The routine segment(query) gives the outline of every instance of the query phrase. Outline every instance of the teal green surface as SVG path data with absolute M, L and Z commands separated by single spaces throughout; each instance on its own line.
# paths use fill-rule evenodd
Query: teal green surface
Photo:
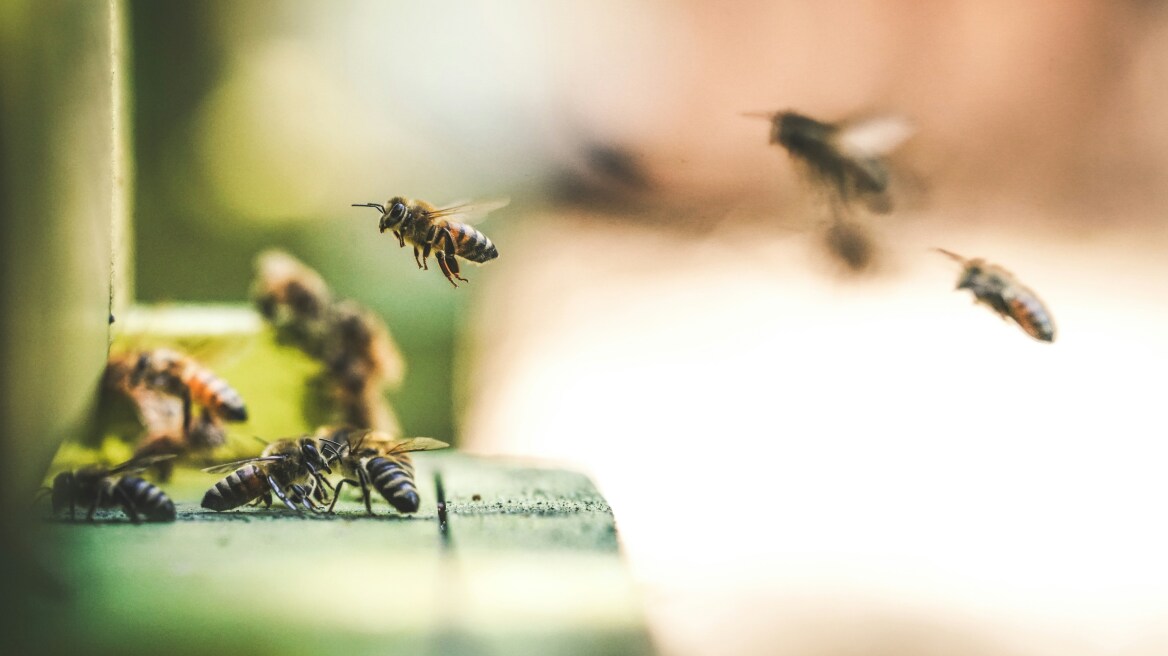
M 219 477 L 184 469 L 167 488 L 178 502 L 179 520 L 170 524 L 132 525 L 117 511 L 102 512 L 97 522 L 50 520 L 46 528 L 64 566 L 59 573 L 72 598 L 55 612 L 69 627 L 51 638 L 60 648 L 84 648 L 86 653 L 145 653 L 165 647 L 166 653 L 246 652 L 264 654 L 480 654 L 634 654 L 652 652 L 640 605 L 621 557 L 611 510 L 584 475 L 440 452 L 416 455 L 417 482 L 424 501 L 417 515 L 400 516 L 375 495 L 374 517 L 367 516 L 358 497 L 344 499 L 336 516 L 301 514 L 281 509 L 248 508 L 222 513 L 201 510 L 196 500 Z M 448 500 L 447 532 L 439 527 L 434 479 L 441 472 Z

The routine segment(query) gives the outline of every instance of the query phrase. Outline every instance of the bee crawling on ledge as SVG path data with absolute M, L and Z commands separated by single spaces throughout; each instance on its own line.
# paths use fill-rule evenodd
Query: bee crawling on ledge
M 376 203 L 353 204 L 352 207 L 369 207 L 380 211 L 379 232 L 391 231 L 403 248 L 408 241 L 413 247 L 414 256 L 419 268 L 428 269 L 427 260 L 432 250 L 445 277 L 457 288 L 456 280 L 468 282 L 461 274 L 456 256 L 477 263 L 484 263 L 498 257 L 497 249 L 490 239 L 470 225 L 471 221 L 508 204 L 508 200 L 471 204 L 461 204 L 438 208 L 424 201 L 412 200 L 398 196 L 391 199 L 384 205 Z
M 112 467 L 101 465 L 89 465 L 73 471 L 62 472 L 55 477 L 51 488 L 44 488 L 44 492 L 51 492 L 51 503 L 54 514 L 68 509 L 70 518 L 74 517 L 77 505 L 88 506 L 86 520 L 93 521 L 96 510 L 120 506 L 133 523 L 139 523 L 144 519 L 151 522 L 166 522 L 176 520 L 176 511 L 173 502 L 159 487 L 138 477 L 126 475 L 139 472 L 162 460 L 174 457 L 172 454 L 145 458 L 136 458 Z
M 384 432 L 344 427 L 333 429 L 325 427 L 317 433 L 321 441 L 339 445 L 339 464 L 345 478 L 337 484 L 333 500 L 328 510 L 332 512 L 342 488 L 346 483 L 361 489 L 367 513 L 373 515 L 370 488 L 377 490 L 387 502 L 401 513 L 416 513 L 421 502 L 414 479 L 414 468 L 407 452 L 445 449 L 449 444 L 435 439 L 423 437 L 395 438 Z
M 1012 320 L 1030 336 L 1040 341 L 1053 342 L 1055 337 L 1055 327 L 1050 312 L 1034 292 L 1017 281 L 1013 275 L 1003 268 L 979 258 L 969 259 L 937 247 L 935 250 L 962 264 L 963 268 L 956 289 L 969 289 L 974 295 L 976 302 L 984 303 L 1003 318 Z
M 331 444 L 307 437 L 298 439 L 281 439 L 267 445 L 260 456 L 206 468 L 202 471 L 211 473 L 232 472 L 209 489 L 202 500 L 202 507 L 217 511 L 230 510 L 246 504 L 262 502 L 271 507 L 273 495 L 289 509 L 299 511 L 298 503 L 306 510 L 317 510 L 318 505 L 328 501 L 326 488 L 331 486 L 321 473 L 331 473 L 330 463 L 338 457 L 337 449 Z

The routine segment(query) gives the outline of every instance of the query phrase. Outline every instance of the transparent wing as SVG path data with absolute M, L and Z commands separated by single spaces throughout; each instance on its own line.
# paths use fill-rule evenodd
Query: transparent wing
M 172 432 L 181 433 L 183 424 L 182 401 L 178 398 L 144 386 L 129 388 L 128 394 L 132 398 L 141 423 L 149 433 L 165 433 Z
M 880 157 L 888 154 L 911 136 L 915 131 L 915 127 L 906 118 L 899 116 L 877 116 L 843 123 L 833 137 L 832 141 L 839 151 L 849 157 L 859 159 Z
M 231 472 L 245 465 L 260 462 L 268 462 L 284 460 L 288 456 L 280 455 L 274 456 L 259 456 L 216 465 L 202 469 L 202 471 L 209 473 L 222 473 Z
M 436 439 L 425 437 L 415 437 L 396 440 L 392 441 L 386 448 L 386 453 L 390 455 L 418 451 L 427 451 L 448 448 L 449 444 Z
M 437 209 L 430 212 L 430 218 L 441 218 L 453 220 L 472 225 L 482 220 L 491 212 L 506 206 L 510 203 L 510 198 L 499 198 L 480 201 L 454 203 Z
M 163 454 L 144 457 L 137 457 L 115 466 L 109 470 L 108 475 L 111 475 L 141 471 L 159 462 L 176 457 L 176 454 Z

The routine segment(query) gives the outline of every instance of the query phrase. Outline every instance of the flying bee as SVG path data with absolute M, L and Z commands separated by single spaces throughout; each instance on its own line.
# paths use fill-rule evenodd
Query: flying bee
M 963 270 L 958 280 L 956 289 L 969 289 L 974 295 L 976 302 L 984 303 L 1005 319 L 1011 319 L 1032 337 L 1040 341 L 1054 342 L 1055 328 L 1050 312 L 1034 292 L 1017 281 L 1011 273 L 997 265 L 991 264 L 980 258 L 968 259 L 949 251 L 938 248 L 936 250 L 962 264 Z
M 72 519 L 77 506 L 88 506 L 86 519 L 92 521 L 96 510 L 120 506 L 135 524 L 143 520 L 155 522 L 173 521 L 176 516 L 175 505 L 159 487 L 138 477 L 127 475 L 141 471 L 161 460 L 173 457 L 166 455 L 146 458 L 135 458 L 116 466 L 90 465 L 74 471 L 62 472 L 55 477 L 51 489 L 51 502 L 54 513 L 68 509 Z
M 472 205 L 466 204 L 437 208 L 424 201 L 407 199 L 399 196 L 391 199 L 384 206 L 376 203 L 356 204 L 351 206 L 375 208 L 382 213 L 379 223 L 380 232 L 392 231 L 402 248 L 408 242 L 413 246 L 414 256 L 419 268 L 428 269 L 427 259 L 433 250 L 444 276 L 457 288 L 456 280 L 467 282 L 461 275 L 456 256 L 477 263 L 484 263 L 498 257 L 498 251 L 489 238 L 465 222 L 476 216 L 482 216 L 492 210 L 506 205 L 508 201 L 499 201 Z
M 191 403 L 198 403 L 225 421 L 246 421 L 248 415 L 243 399 L 231 386 L 193 358 L 169 349 L 161 348 L 138 353 L 129 377 L 130 387 L 142 386 L 178 397 L 183 402 L 183 429 L 188 432 L 192 427 Z
M 322 504 L 328 500 L 325 488 L 330 486 L 322 473 L 332 473 L 329 464 L 340 455 L 332 444 L 320 443 L 313 437 L 278 440 L 267 445 L 260 456 L 211 467 L 202 470 L 210 473 L 233 472 L 206 491 L 201 506 L 216 511 L 225 511 L 253 502 L 262 502 L 270 508 L 273 495 L 291 510 L 300 510 L 295 504 L 300 503 L 305 509 L 316 510 L 314 500 Z
M 339 445 L 339 464 L 344 476 L 338 485 L 328 512 L 332 512 L 344 484 L 360 487 L 367 512 L 372 515 L 370 488 L 376 489 L 389 504 L 402 513 L 414 513 L 419 509 L 420 499 L 414 479 L 414 467 L 407 453 L 447 448 L 448 444 L 431 438 L 421 437 L 397 439 L 384 432 L 344 427 L 336 429 L 322 429 L 318 436 L 324 435 L 326 441 Z
M 341 301 L 333 307 L 331 313 L 330 328 L 326 336 L 323 357 L 332 386 L 333 396 L 340 416 L 339 423 L 365 428 L 396 431 L 398 424 L 396 417 L 383 396 L 386 387 L 399 385 L 404 375 L 405 367 L 403 359 L 392 339 L 383 320 L 374 313 L 352 301 Z
M 275 328 L 278 341 L 294 344 L 310 356 L 320 357 L 324 338 L 328 330 L 329 313 L 333 303 L 331 292 L 320 274 L 290 255 L 279 250 L 269 250 L 261 254 L 256 261 L 257 274 L 252 286 L 252 297 L 262 316 Z
M 750 113 L 746 116 L 765 118 L 772 123 L 770 142 L 782 146 L 794 158 L 808 168 L 812 178 L 830 188 L 845 207 L 852 198 L 862 200 L 872 213 L 886 213 L 892 210 L 892 199 L 888 191 L 890 177 L 885 157 L 909 137 L 914 129 L 905 118 L 894 116 L 879 116 L 834 123 L 825 123 L 791 111 L 764 114 Z

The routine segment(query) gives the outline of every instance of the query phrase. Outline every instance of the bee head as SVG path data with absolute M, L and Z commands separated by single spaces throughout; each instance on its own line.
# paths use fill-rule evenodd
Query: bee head
M 62 472 L 55 477 L 53 481 L 51 496 L 51 502 L 53 511 L 58 512 L 69 507 L 72 494 L 74 476 L 72 472 Z
M 306 464 L 311 471 L 318 471 L 322 470 L 327 473 L 332 473 L 327 461 L 313 442 L 306 438 L 301 444 L 302 452 Z
M 386 205 L 379 223 L 380 231 L 383 233 L 388 230 L 392 230 L 401 224 L 406 217 L 408 211 L 405 199 L 401 197 L 395 197 L 386 203 Z
M 139 384 L 147 374 L 151 366 L 151 357 L 149 352 L 143 352 L 137 358 L 131 374 L 131 382 L 135 385 Z
M 832 125 L 818 121 L 794 112 L 786 111 L 776 115 L 772 128 L 771 143 L 777 143 L 791 151 L 802 154 L 815 147 L 819 147 L 826 142 L 828 137 L 835 129 Z
M 963 271 L 958 281 L 956 288 L 957 290 L 974 288 L 976 282 L 982 275 L 982 269 L 979 264 L 971 262 Z

